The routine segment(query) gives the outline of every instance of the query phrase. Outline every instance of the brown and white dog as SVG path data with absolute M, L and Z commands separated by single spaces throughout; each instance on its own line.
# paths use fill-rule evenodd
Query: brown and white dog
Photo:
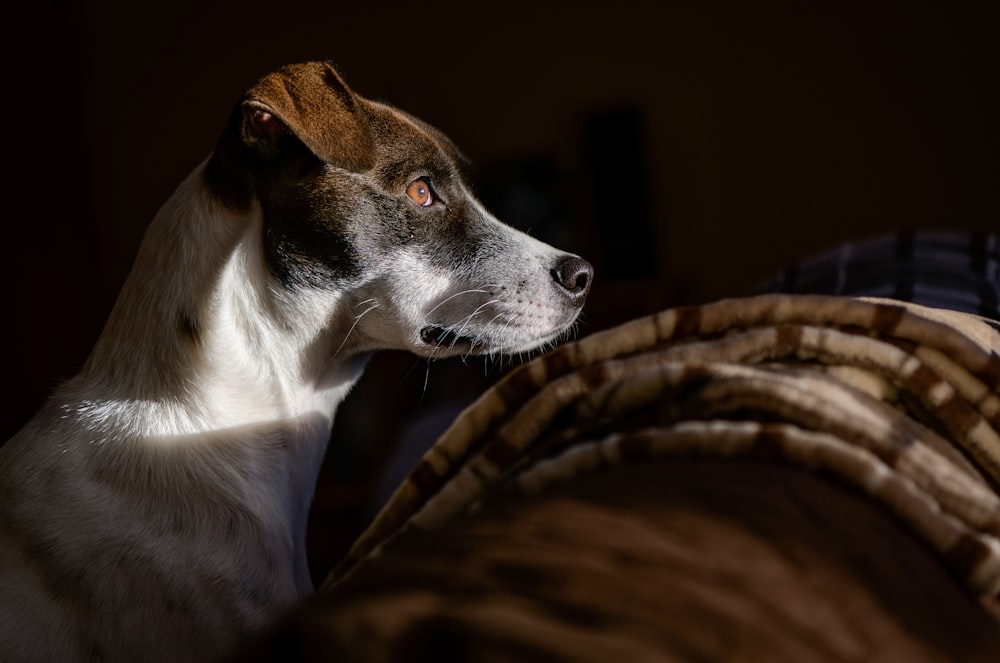
M 306 517 L 335 412 L 374 350 L 405 349 L 430 358 L 472 353 L 518 354 L 556 342 L 570 330 L 589 291 L 591 265 L 500 223 L 469 193 L 459 152 L 442 134 L 414 117 L 356 95 L 328 63 L 291 65 L 264 77 L 246 92 L 213 154 L 184 181 L 154 219 L 103 334 L 79 375 L 62 385 L 34 419 L 0 449 L 0 650 L 4 661 L 196 661 L 217 659 L 243 638 L 258 631 L 312 589 L 304 549 Z

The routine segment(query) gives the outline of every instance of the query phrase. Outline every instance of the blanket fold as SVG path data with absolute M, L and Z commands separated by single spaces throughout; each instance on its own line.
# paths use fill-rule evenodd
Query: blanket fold
M 893 301 L 828 296 L 771 294 L 670 309 L 565 345 L 516 369 L 464 411 L 422 459 L 323 584 L 331 588 L 382 553 L 403 546 L 415 534 L 431 532 L 493 500 L 515 493 L 537 493 L 579 477 L 655 460 L 702 457 L 773 462 L 827 476 L 866 495 L 907 524 L 976 595 L 993 602 L 1000 592 L 1000 333 L 977 316 Z

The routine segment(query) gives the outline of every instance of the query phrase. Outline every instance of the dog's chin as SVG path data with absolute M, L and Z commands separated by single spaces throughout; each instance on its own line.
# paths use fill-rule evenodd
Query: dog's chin
M 439 358 L 452 356 L 489 355 L 493 356 L 527 354 L 548 349 L 556 344 L 568 335 L 571 325 L 567 324 L 561 328 L 544 335 L 525 339 L 503 338 L 493 338 L 490 334 L 474 335 L 462 335 L 450 329 L 435 325 L 430 325 L 421 329 L 420 336 L 421 346 L 418 353 L 428 357 Z

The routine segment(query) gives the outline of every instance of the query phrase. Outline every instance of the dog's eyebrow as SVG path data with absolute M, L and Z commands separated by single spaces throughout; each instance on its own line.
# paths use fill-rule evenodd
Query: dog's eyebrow
M 390 190 L 401 189 L 408 185 L 413 178 L 422 176 L 431 177 L 439 176 L 440 170 L 429 165 L 425 166 L 423 162 L 402 160 L 391 160 L 378 165 L 373 172 L 375 179 L 383 189 Z
M 452 140 L 435 127 L 415 118 L 420 127 L 424 130 L 442 152 L 447 156 L 456 167 L 459 172 L 459 176 L 468 181 L 473 171 L 472 163 Z
M 376 180 L 386 190 L 400 189 L 404 187 L 417 177 L 425 177 L 442 182 L 465 177 L 462 164 L 455 164 L 454 168 L 443 159 L 426 158 L 417 160 L 409 159 L 391 160 L 377 166 L 373 173 Z

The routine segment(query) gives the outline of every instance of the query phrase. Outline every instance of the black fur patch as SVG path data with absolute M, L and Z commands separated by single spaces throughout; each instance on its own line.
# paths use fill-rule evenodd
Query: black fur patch
M 179 317 L 179 324 L 181 335 L 192 343 L 197 344 L 200 338 L 200 329 L 197 321 L 185 312 L 182 312 Z
M 231 114 L 225 130 L 205 168 L 204 177 L 206 186 L 224 205 L 238 211 L 246 211 L 251 205 L 253 198 L 253 188 L 247 166 L 248 162 L 254 158 L 253 153 L 240 139 L 240 129 L 243 118 L 243 111 L 239 107 Z
M 362 270 L 362 260 L 352 236 L 350 219 L 343 218 L 350 212 L 333 197 L 309 194 L 312 184 L 292 186 L 266 191 L 263 200 L 265 223 L 265 258 L 271 272 L 282 283 L 291 287 L 305 286 L 323 289 L 343 285 L 345 280 L 358 276 Z

